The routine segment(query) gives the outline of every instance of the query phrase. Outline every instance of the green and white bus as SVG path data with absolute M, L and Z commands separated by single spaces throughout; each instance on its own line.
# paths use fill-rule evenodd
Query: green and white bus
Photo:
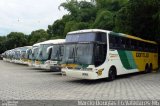
M 31 48 L 31 46 L 26 46 L 22 47 L 19 47 L 12 50 L 13 54 L 12 52 L 12 62 L 22 64 L 26 64 L 27 66 L 28 62 L 28 57 L 27 50 Z
M 14 49 L 10 50 L 8 50 L 3 53 L 3 60 L 8 62 L 12 62 L 13 61 Z
M 145 40 L 140 38 L 125 34 L 120 33 L 116 33 L 111 31 L 96 29 L 87 29 L 89 30 L 84 30 L 69 32 L 66 37 L 66 43 L 64 47 L 64 55 L 62 61 L 62 75 L 72 77 L 83 79 L 89 79 L 91 80 L 96 79 L 107 78 L 110 80 L 114 80 L 118 74 L 119 75 L 120 75 L 132 73 L 144 71 L 147 72 L 151 72 L 151 70 L 159 68 L 158 67 L 158 56 L 157 43 L 153 41 Z
M 60 43 L 62 43 L 66 40 L 62 39 L 53 39 L 55 40 L 50 40 L 42 42 L 38 47 L 39 48 L 38 53 L 37 57 L 36 55 L 35 68 L 38 68 L 50 70 L 50 65 L 53 63 L 49 63 L 51 62 L 47 60 L 50 60 L 49 54 L 47 52 L 48 47 L 52 47 L 54 45 Z
M 41 42 L 33 44 L 32 48 L 27 50 L 28 58 L 28 66 L 33 67 L 35 66 L 35 61 L 38 54 L 39 48 L 38 48 L 41 43 L 42 43 L 44 42 Z
M 65 39 L 59 39 L 61 40 L 56 40 L 52 46 L 48 47 L 47 52 L 49 56 L 47 61 L 44 63 L 49 66 L 47 67 L 50 67 L 51 72 L 52 71 L 61 72 L 61 66 L 60 66 L 64 52 L 64 49 Z

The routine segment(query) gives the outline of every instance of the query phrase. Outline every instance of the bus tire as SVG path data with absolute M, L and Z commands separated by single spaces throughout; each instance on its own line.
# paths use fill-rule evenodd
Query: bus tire
M 150 68 L 148 64 L 148 62 L 145 67 L 145 73 L 149 73 L 150 72 Z
M 112 67 L 111 67 L 108 74 L 110 75 L 108 77 L 109 81 L 112 81 L 116 79 L 116 68 Z

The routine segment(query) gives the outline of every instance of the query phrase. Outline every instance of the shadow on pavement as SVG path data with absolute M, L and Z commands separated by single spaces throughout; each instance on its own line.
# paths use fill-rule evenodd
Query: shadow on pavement
M 68 82 L 75 83 L 86 84 L 90 85 L 88 84 L 95 84 L 102 83 L 106 82 L 111 83 L 113 82 L 114 84 L 114 81 L 122 79 L 128 79 L 136 76 L 143 75 L 152 74 L 150 73 L 146 73 L 146 74 L 143 72 L 136 72 L 138 73 L 134 73 L 122 75 L 117 76 L 115 80 L 113 81 L 109 81 L 108 78 L 99 79 L 97 80 L 92 80 L 80 79 L 76 80 L 78 79 L 74 80 L 75 79 L 67 81 Z M 155 73 L 159 73 L 160 71 L 156 71 L 158 72 L 153 72 Z

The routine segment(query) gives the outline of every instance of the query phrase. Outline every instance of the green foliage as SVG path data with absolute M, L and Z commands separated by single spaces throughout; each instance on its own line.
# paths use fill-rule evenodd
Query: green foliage
M 56 37 L 63 38 L 64 37 L 64 33 L 65 23 L 63 20 L 64 19 L 60 20 L 56 20 L 53 24 L 54 25 L 49 25 L 47 31 L 48 35 L 49 33 L 50 39 L 52 37 Z
M 0 53 L 2 53 L 6 50 L 8 50 L 18 47 L 24 46 L 28 44 L 27 39 L 29 38 L 27 36 L 20 32 L 13 32 L 9 33 L 6 37 L 0 37 L 0 42 L 1 40 L 0 47 Z
M 105 10 L 101 11 L 97 14 L 97 15 L 96 19 L 92 27 L 93 28 L 104 29 L 108 30 L 112 30 L 114 26 L 114 16 L 112 12 Z
M 45 30 L 41 29 L 34 31 L 29 35 L 28 41 L 29 39 L 29 44 L 32 45 L 35 43 L 41 42 L 46 40 L 49 39 L 49 35 L 48 34 Z
M 116 16 L 115 23 L 116 28 L 115 29 L 116 31 L 126 33 L 126 32 L 133 35 L 136 35 L 142 38 L 147 39 L 154 40 L 154 36 L 156 35 L 160 35 L 158 27 L 159 25 L 158 18 L 157 14 L 158 15 L 160 5 L 159 4 L 159 0 L 130 0 L 126 6 L 120 10 Z
M 19 32 L 11 32 L 11 33 L 7 35 L 7 39 L 6 43 L 7 41 L 6 46 L 7 44 L 9 49 L 10 49 L 23 46 L 26 45 L 27 45 L 27 35 L 26 37 L 23 33 Z
M 124 6 L 125 6 L 125 4 L 129 1 L 127 0 L 95 0 L 96 2 L 96 4 L 97 8 L 101 10 L 102 9 L 103 9 L 114 12 L 115 10 L 115 12 L 119 10 Z
M 76 22 L 74 21 L 70 21 L 65 24 L 64 34 L 67 34 L 68 32 L 74 30 L 72 29 Z
M 6 36 L 0 36 L 0 54 L 7 50 L 6 45 L 5 47 L 5 43 L 7 38 Z
M 131 26 L 131 15 L 127 13 L 129 13 L 129 11 L 127 7 L 123 7 L 122 9 L 118 11 L 115 17 L 116 17 L 115 20 L 115 24 L 114 31 L 119 32 L 127 33 L 131 33 L 132 26 L 131 28 L 130 24 Z
M 53 38 L 65 38 L 65 35 L 70 31 L 72 31 L 82 29 L 86 29 L 90 27 L 90 26 L 94 21 L 96 17 L 96 13 L 97 11 L 95 5 L 93 3 L 85 1 L 81 1 L 79 2 L 76 0 L 68 0 L 67 2 L 63 3 L 59 6 L 59 8 L 62 7 L 67 10 L 69 11 L 69 13 L 68 15 L 64 15 L 62 19 L 56 20 L 53 24 L 48 26 L 48 28 L 47 33 Z

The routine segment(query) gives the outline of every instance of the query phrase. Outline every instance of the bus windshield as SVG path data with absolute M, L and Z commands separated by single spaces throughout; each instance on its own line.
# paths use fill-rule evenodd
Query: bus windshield
M 41 44 L 39 47 L 38 55 L 37 55 L 36 59 L 39 60 L 48 60 L 48 56 L 49 56 L 47 52 L 47 48 L 53 44 Z
M 35 60 L 37 55 L 38 55 L 38 52 L 39 48 L 38 47 L 34 47 L 32 50 L 32 54 L 29 55 L 29 58 L 33 60 Z
M 72 43 L 73 44 L 66 44 L 64 47 L 64 54 L 63 58 L 62 63 L 65 63 L 70 64 L 68 63 L 75 64 L 73 63 L 78 64 L 93 64 L 93 44 L 89 43 L 80 43 L 76 44 Z
M 15 51 L 15 59 L 20 59 L 20 51 Z
M 27 57 L 26 51 L 21 51 L 21 57 L 22 59 L 26 59 Z
M 58 45 L 53 45 L 52 49 L 51 60 L 56 61 L 61 61 L 63 56 L 63 49 L 64 49 L 63 45 L 60 45 L 56 44 Z

